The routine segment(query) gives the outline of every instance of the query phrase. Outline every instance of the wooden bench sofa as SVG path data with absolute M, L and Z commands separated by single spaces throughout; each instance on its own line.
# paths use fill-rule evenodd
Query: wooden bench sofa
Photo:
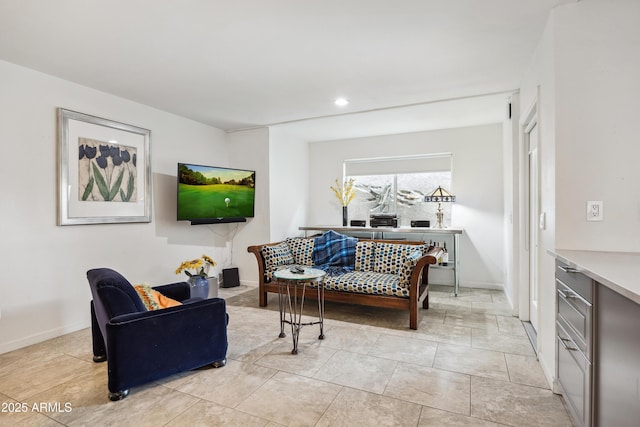
M 429 286 L 428 279 L 429 265 L 436 264 L 441 252 L 440 248 L 429 247 L 423 242 L 358 239 L 355 250 L 355 262 L 354 271 L 335 275 L 327 275 L 324 281 L 326 301 L 399 309 L 409 311 L 409 327 L 415 330 L 418 326 L 418 306 L 421 302 L 424 309 L 429 309 Z M 247 250 L 256 256 L 259 273 L 259 304 L 262 308 L 267 305 L 267 292 L 278 293 L 279 288 L 276 279 L 271 276 L 274 271 L 294 265 L 312 266 L 313 237 L 305 238 L 287 238 L 286 241 L 249 246 Z M 309 297 L 314 298 L 316 293 L 306 293 Z

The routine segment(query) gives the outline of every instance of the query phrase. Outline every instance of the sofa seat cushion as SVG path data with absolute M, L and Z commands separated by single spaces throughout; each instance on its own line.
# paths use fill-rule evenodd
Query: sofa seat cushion
M 326 290 L 330 290 L 378 295 L 397 296 L 395 297 L 409 298 L 409 290 L 399 285 L 399 276 L 390 274 L 371 272 L 352 271 L 344 274 L 333 276 L 325 276 L 324 284 Z

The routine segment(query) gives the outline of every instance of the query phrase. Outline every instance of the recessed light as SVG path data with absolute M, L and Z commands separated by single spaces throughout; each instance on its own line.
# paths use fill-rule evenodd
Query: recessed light
M 337 98 L 334 102 L 336 106 L 345 106 L 349 104 L 349 102 L 347 99 L 343 98 Z

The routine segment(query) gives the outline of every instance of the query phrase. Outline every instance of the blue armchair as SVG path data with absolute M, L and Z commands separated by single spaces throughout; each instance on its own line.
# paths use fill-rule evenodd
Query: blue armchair
M 108 268 L 88 270 L 87 275 L 93 297 L 91 305 L 94 362 L 108 361 L 108 387 L 110 400 L 120 400 L 127 396 L 130 388 L 184 371 L 210 365 L 217 368 L 225 365 L 227 349 L 227 329 L 228 317 L 224 300 L 219 298 L 206 299 L 190 298 L 189 284 L 183 282 L 170 284 L 153 288 L 166 296 L 179 301 L 184 305 L 151 311 L 147 311 L 135 289 L 122 275 Z

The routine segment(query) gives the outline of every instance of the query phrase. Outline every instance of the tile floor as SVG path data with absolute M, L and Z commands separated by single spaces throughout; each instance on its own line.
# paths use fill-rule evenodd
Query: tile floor
M 504 295 L 497 291 L 466 289 L 455 299 L 447 287 L 436 287 L 431 293 L 431 309 L 421 312 L 418 331 L 402 327 L 396 329 L 329 319 L 325 323 L 326 340 L 317 341 L 318 329 L 314 325 L 303 328 L 300 339 L 300 354 L 291 356 L 291 338 L 278 339 L 278 312 L 252 307 L 230 305 L 228 365 L 220 369 L 203 369 L 177 375 L 156 383 L 132 389 L 129 397 L 117 403 L 107 400 L 106 363 L 92 363 L 90 330 L 86 329 L 8 353 L 0 355 L 0 426 L 53 426 L 282 426 L 572 426 L 561 399 L 551 392 L 520 322 L 509 315 Z M 220 289 L 220 296 L 228 299 L 251 288 Z M 23 407 L 27 412 L 7 413 Z

